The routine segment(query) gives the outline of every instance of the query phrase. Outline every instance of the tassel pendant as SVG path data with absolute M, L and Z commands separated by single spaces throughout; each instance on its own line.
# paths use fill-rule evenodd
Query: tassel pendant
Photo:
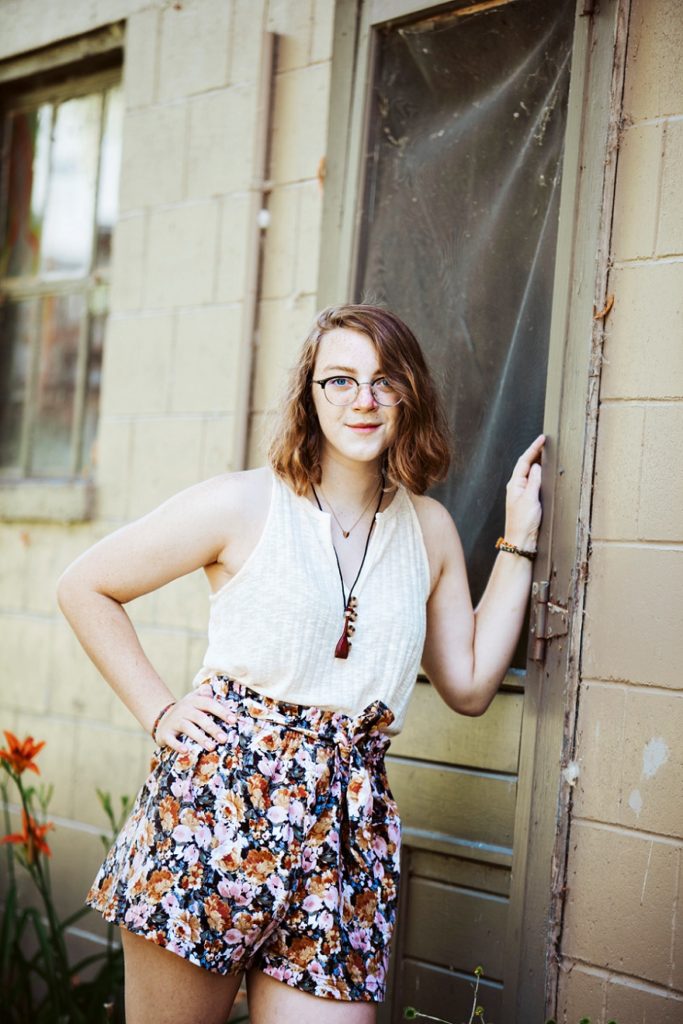
M 354 624 L 357 614 L 357 599 L 354 597 L 350 597 L 344 612 L 344 625 L 342 633 L 335 647 L 335 658 L 343 659 L 347 659 L 352 644 L 350 638 L 355 629 Z

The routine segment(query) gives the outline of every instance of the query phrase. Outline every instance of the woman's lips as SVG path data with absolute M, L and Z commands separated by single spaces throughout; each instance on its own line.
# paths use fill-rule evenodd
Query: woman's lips
M 356 431 L 360 433 L 369 433 L 379 428 L 380 424 L 347 424 L 351 429 Z

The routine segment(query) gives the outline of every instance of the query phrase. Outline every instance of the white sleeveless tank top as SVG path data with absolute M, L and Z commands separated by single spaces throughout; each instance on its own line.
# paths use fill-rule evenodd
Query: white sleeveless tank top
M 354 590 L 358 614 L 352 647 L 346 660 L 333 657 L 343 626 L 343 599 L 331 533 L 331 516 L 294 491 L 274 472 L 270 505 L 263 533 L 241 569 L 218 591 L 210 596 L 209 641 L 203 664 L 192 683 L 196 687 L 213 674 L 225 674 L 264 695 L 289 702 L 335 710 L 354 716 L 378 698 L 395 713 L 389 734 L 400 732 L 419 667 L 425 638 L 427 601 L 430 587 L 429 564 L 416 511 L 406 489 L 400 486 L 387 509 L 377 514 L 363 569 Z

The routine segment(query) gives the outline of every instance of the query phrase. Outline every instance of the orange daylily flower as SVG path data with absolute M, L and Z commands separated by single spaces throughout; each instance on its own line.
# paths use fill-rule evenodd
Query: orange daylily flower
M 28 862 L 33 863 L 37 853 L 41 852 L 51 857 L 51 850 L 45 839 L 45 834 L 55 826 L 50 822 L 41 825 L 32 817 L 22 811 L 22 816 L 24 831 L 19 833 L 10 834 L 0 839 L 0 845 L 7 843 L 20 844 L 24 845 Z
M 7 742 L 8 749 L 0 749 L 0 759 L 6 760 L 17 775 L 21 774 L 27 769 L 40 774 L 38 766 L 34 763 L 33 759 L 42 749 L 45 745 L 45 741 L 36 743 L 30 735 L 22 742 L 10 731 L 4 730 L 4 734 Z

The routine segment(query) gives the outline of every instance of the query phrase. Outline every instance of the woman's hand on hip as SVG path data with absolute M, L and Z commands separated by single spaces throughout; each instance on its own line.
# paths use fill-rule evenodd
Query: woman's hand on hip
M 522 454 L 516 462 L 512 475 L 506 486 L 506 516 L 505 539 L 525 550 L 535 550 L 542 513 L 542 509 L 540 500 L 541 472 L 540 458 L 546 438 L 541 433 Z
M 153 737 L 158 746 L 167 746 L 181 753 L 187 748 L 182 737 L 193 740 L 209 752 L 215 749 L 216 743 L 225 742 L 228 737 L 221 726 L 220 719 L 230 725 L 234 724 L 235 718 L 234 713 L 227 710 L 223 704 L 214 697 L 211 685 L 204 682 L 201 686 L 187 694 L 171 706 L 162 716 L 158 723 Z

